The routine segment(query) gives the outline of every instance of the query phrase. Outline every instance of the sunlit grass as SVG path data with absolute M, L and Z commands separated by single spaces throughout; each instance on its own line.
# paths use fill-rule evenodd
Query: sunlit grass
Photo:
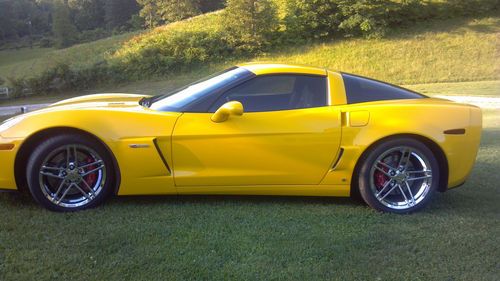
M 422 31 L 422 27 L 400 31 L 387 38 L 381 39 L 357 39 L 337 40 L 327 43 L 317 43 L 304 46 L 288 48 L 259 57 L 255 60 L 266 60 L 279 62 L 305 64 L 364 75 L 391 82 L 402 84 L 487 80 L 498 80 L 500 76 L 500 18 L 486 18 L 488 19 L 466 21 L 460 20 L 453 20 L 436 22 Z
M 448 83 L 438 83 L 422 84 L 404 85 L 405 87 L 424 94 L 435 95 L 464 95 L 492 97 L 500 97 L 500 81 L 499 80 L 495 81 L 478 81 L 470 82 Z
M 137 34 L 137 32 L 133 32 L 115 36 L 87 43 L 80 44 L 64 49 L 37 48 L 31 49 L 26 48 L 18 50 L 6 50 L 0 51 L 0 77 L 6 78 L 9 77 L 31 77 L 58 63 L 66 63 L 76 68 L 81 67 L 85 67 L 103 61 L 118 48 L 122 45 L 121 44 Z
M 213 62 L 193 68 L 195 73 L 183 70 L 182 75 L 198 77 L 201 69 L 207 72 L 219 70 L 229 65 L 250 60 L 257 61 L 261 60 L 277 62 L 305 64 L 360 74 L 400 84 L 489 80 L 500 80 L 500 18 L 485 18 L 481 19 L 456 19 L 433 21 L 408 28 L 394 31 L 385 39 L 352 39 L 340 38 L 327 42 L 314 42 L 297 46 L 282 46 L 269 53 L 252 58 L 229 58 L 223 62 Z M 100 62 L 123 58 L 130 54 L 143 51 L 144 47 L 162 43 L 162 38 L 168 34 L 208 28 L 216 30 L 221 27 L 216 24 L 219 13 L 212 13 L 185 21 L 161 27 L 154 30 L 140 33 L 129 33 L 75 46 L 61 50 L 55 50 L 41 53 L 39 59 L 30 58 L 16 66 L 10 53 L 0 52 L 0 74 L 8 69 L 17 76 L 28 76 L 58 62 L 65 62 L 76 68 L 82 68 Z M 23 64 L 36 66 L 31 68 L 22 67 Z M 172 77 L 180 73 L 172 73 Z

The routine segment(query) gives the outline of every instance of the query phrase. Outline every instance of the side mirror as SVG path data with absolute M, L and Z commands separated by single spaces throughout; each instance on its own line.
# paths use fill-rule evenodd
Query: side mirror
M 214 122 L 218 123 L 226 121 L 231 115 L 240 116 L 243 114 L 243 106 L 240 102 L 236 101 L 231 101 L 224 104 L 211 116 L 211 120 Z

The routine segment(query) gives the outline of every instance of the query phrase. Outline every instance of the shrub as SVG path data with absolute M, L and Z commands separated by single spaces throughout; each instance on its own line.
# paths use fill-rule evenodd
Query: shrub
M 499 7 L 500 0 L 447 0 L 434 0 L 430 1 L 414 0 L 362 0 L 358 1 L 338 0 L 228 0 L 227 7 L 224 11 L 207 14 L 156 28 L 133 38 L 116 40 L 118 37 L 90 45 L 85 44 L 73 47 L 71 52 L 61 51 L 61 63 L 57 63 L 33 78 L 16 80 L 11 83 L 20 94 L 27 88 L 36 93 L 47 93 L 56 91 L 82 89 L 101 83 L 121 82 L 165 75 L 197 65 L 252 55 L 280 45 L 337 36 L 352 36 L 379 37 L 384 35 L 389 29 L 431 19 L 490 13 Z M 100 31 L 84 35 L 91 38 L 100 36 Z
M 53 46 L 53 42 L 50 38 L 46 37 L 44 37 L 39 40 L 39 46 L 42 48 L 48 48 Z
M 227 34 L 225 37 L 228 43 L 239 53 L 254 53 L 264 49 L 270 45 L 273 38 L 278 27 L 277 8 L 274 2 L 267 0 L 228 0 L 226 9 L 224 10 L 223 21 Z
M 89 30 L 85 30 L 83 31 L 78 34 L 78 42 L 81 43 L 96 41 L 97 40 L 108 37 L 110 35 L 105 29 L 101 28 L 95 28 L 97 29 Z

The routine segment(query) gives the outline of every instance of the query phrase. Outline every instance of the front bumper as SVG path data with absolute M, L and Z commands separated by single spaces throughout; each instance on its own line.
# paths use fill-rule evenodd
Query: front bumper
M 14 167 L 15 159 L 21 143 L 21 139 L 4 138 L 0 136 L 0 189 L 5 191 L 17 190 L 14 172 Z

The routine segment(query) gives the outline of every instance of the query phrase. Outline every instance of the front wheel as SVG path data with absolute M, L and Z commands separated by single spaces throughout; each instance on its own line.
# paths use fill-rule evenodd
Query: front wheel
M 424 207 L 430 200 L 439 183 L 439 168 L 437 160 L 430 149 L 422 143 L 414 139 L 408 138 L 399 138 L 386 141 L 378 145 L 369 151 L 367 156 L 364 160 L 359 173 L 358 184 L 360 193 L 365 202 L 370 206 L 379 211 L 397 213 L 408 213 L 416 211 Z
M 61 135 L 49 139 L 40 144 L 33 152 L 27 164 L 27 176 L 29 189 L 34 199 L 40 204 L 48 209 L 55 211 L 75 211 L 93 207 L 103 202 L 113 189 L 114 181 L 112 170 L 113 166 L 106 150 L 101 143 L 85 136 L 73 135 Z

